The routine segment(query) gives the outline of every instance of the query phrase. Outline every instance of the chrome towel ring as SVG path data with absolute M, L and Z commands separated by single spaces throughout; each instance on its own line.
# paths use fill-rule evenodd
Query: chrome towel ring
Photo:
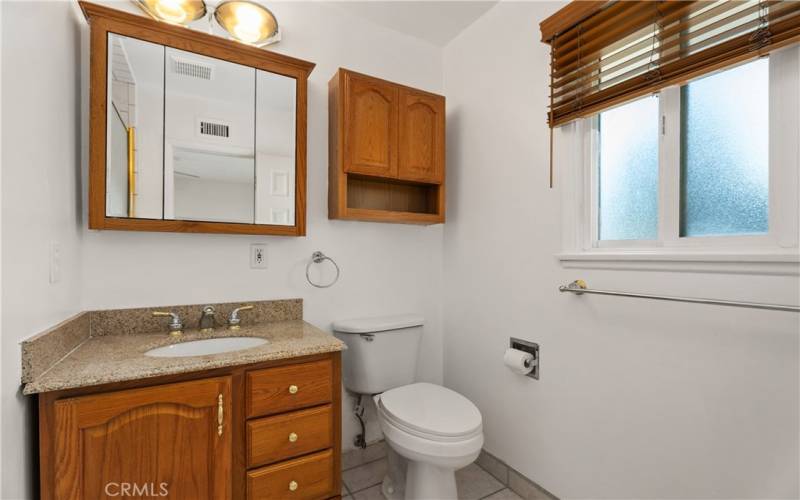
M 335 261 L 320 251 L 316 251 L 312 254 L 311 258 L 306 267 L 306 279 L 311 285 L 317 288 L 328 288 L 335 284 L 338 280 L 340 275 L 340 270 Z M 325 261 L 326 260 L 331 262 L 335 268 L 336 272 L 336 276 L 330 283 L 322 285 L 313 282 L 310 277 L 309 272 L 312 264 L 319 264 Z

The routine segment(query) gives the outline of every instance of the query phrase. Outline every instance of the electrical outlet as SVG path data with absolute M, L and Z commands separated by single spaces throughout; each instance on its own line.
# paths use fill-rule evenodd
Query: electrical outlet
M 250 267 L 254 269 L 267 269 L 268 265 L 267 256 L 267 244 L 252 244 L 250 254 Z
M 49 250 L 49 283 L 54 284 L 60 282 L 61 278 L 61 248 L 59 242 L 51 242 Z

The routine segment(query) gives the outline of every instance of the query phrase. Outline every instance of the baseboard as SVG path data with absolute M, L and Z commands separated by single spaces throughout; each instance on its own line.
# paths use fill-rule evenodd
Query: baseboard
M 519 496 L 525 500 L 559 500 L 557 497 L 535 482 L 508 465 L 503 461 L 483 449 L 475 463 Z

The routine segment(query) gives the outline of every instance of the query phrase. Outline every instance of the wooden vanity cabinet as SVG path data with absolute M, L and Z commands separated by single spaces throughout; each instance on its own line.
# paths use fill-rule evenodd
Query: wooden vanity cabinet
M 53 410 L 55 422 L 54 436 L 57 459 L 55 463 L 55 498 L 76 500 L 103 497 L 112 497 L 136 486 L 139 496 L 155 496 L 169 491 L 169 498 L 198 499 L 202 498 L 231 499 L 231 472 L 232 444 L 230 425 L 231 405 L 231 377 L 219 377 L 208 379 L 64 399 L 55 402 Z
M 442 223 L 445 217 L 445 97 L 343 69 L 339 69 L 329 83 L 329 218 L 424 224 Z
M 39 394 L 40 472 L 41 499 L 49 500 L 114 498 L 120 496 L 200 500 L 323 499 L 339 497 L 341 490 L 341 431 L 340 352 L 294 359 L 54 392 Z

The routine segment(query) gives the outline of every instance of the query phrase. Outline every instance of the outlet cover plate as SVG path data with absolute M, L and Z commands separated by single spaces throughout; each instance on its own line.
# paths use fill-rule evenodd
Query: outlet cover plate
M 250 267 L 253 269 L 268 269 L 267 249 L 267 245 L 262 243 L 257 243 L 255 244 L 251 244 L 250 251 Z

